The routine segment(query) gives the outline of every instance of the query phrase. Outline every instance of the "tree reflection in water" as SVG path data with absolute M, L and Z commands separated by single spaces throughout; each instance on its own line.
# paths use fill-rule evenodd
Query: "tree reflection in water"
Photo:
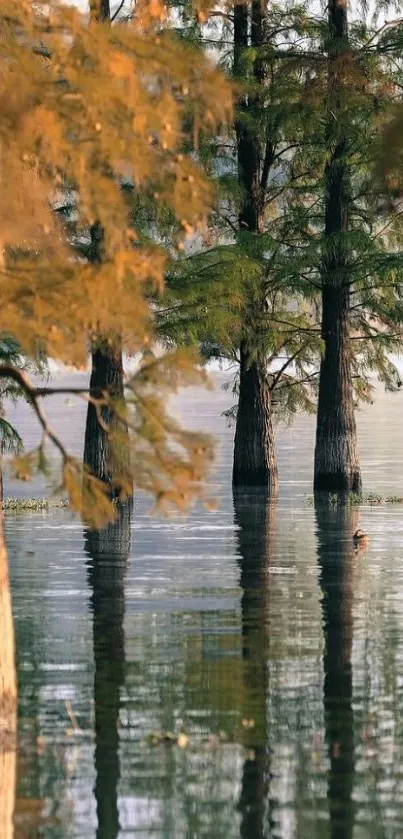
M 315 500 L 318 557 L 322 595 L 322 610 L 324 637 L 324 706 L 326 735 L 330 765 L 328 776 L 328 800 L 332 839 L 352 839 L 354 824 L 354 805 L 352 796 L 354 783 L 354 731 L 352 674 L 353 606 L 353 577 L 355 553 L 352 537 L 357 527 L 358 513 L 345 499 L 339 498 L 336 504 L 324 499 Z
M 255 492 L 242 493 L 234 491 L 234 507 L 241 575 L 240 580 L 242 595 L 241 603 L 244 670 L 244 709 L 245 745 L 249 753 L 244 763 L 242 778 L 242 789 L 239 804 L 241 815 L 241 839 L 261 839 L 269 834 L 272 828 L 270 809 L 270 754 L 268 741 L 267 704 L 269 685 L 269 629 L 270 583 L 269 570 L 274 547 L 276 508 L 275 502 L 269 500 L 268 494 L 260 489 Z M 255 724 L 250 728 L 250 719 Z
M 95 768 L 96 772 L 95 793 L 97 809 L 97 839 L 116 839 L 119 833 L 118 787 L 120 776 L 119 733 L 120 692 L 124 681 L 125 661 L 124 638 L 124 613 L 125 609 L 124 590 L 125 578 L 130 547 L 131 504 L 123 504 L 119 507 L 117 520 L 102 531 L 98 532 L 85 531 L 85 549 L 88 556 L 88 580 L 91 591 L 91 608 L 93 616 L 93 642 L 95 667 L 94 690 L 95 720 Z

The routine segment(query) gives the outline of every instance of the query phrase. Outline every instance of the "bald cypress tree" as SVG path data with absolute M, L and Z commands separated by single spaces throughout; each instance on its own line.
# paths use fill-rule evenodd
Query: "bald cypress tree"
M 112 497 L 119 497 L 120 493 L 119 485 L 114 483 L 114 477 L 124 474 L 123 461 L 128 455 L 117 457 L 118 448 L 112 445 L 113 434 L 118 434 L 121 439 L 120 452 L 129 451 L 128 427 L 110 406 L 104 406 L 101 411 L 103 421 L 100 422 L 99 411 L 94 403 L 89 402 L 87 412 L 84 449 L 84 462 L 96 477 L 109 486 Z M 112 341 L 109 336 L 94 335 L 91 345 L 91 364 L 90 389 L 101 397 L 104 392 L 108 393 L 122 405 L 124 401 L 124 376 L 122 342 L 119 335 L 114 335 Z M 102 259 L 102 249 L 103 231 L 100 224 L 94 223 L 90 229 L 90 242 L 89 257 L 91 261 L 100 263 Z M 90 0 L 90 14 L 97 22 L 110 23 L 111 14 L 109 0 Z M 127 470 L 126 495 L 130 479 L 130 466 Z
M 300 409 L 311 409 L 320 387 L 315 467 L 315 489 L 361 489 L 354 408 L 363 400 L 372 401 L 371 375 L 375 372 L 389 389 L 399 387 L 399 375 L 389 356 L 399 347 L 402 309 L 400 295 L 402 265 L 400 213 L 379 203 L 372 170 L 381 126 L 397 95 L 400 69 L 397 41 L 392 43 L 388 28 L 378 31 L 359 20 L 347 28 L 347 9 L 342 5 L 328 8 L 328 20 L 310 15 L 306 7 L 283 8 L 238 3 L 217 40 L 217 50 L 224 30 L 226 45 L 231 37 L 234 47 L 232 67 L 226 66 L 239 83 L 236 119 L 230 138 L 217 137 L 210 159 L 204 147 L 198 152 L 222 189 L 210 220 L 210 243 L 170 265 L 166 306 L 159 311 L 164 336 L 174 343 L 198 343 L 204 357 L 226 359 L 238 365 L 235 390 L 239 402 L 227 413 L 236 419 L 233 478 L 235 486 L 261 485 L 277 488 L 273 422 Z
M 263 168 L 265 148 L 261 131 L 256 123 L 256 115 L 261 103 L 261 95 L 264 82 L 264 65 L 259 51 L 263 46 L 265 35 L 265 4 L 261 2 L 239 3 L 234 6 L 234 76 L 240 78 L 243 54 L 249 45 L 258 51 L 253 67 L 254 92 L 250 89 L 249 94 L 240 99 L 236 131 L 238 178 L 242 196 L 238 220 L 240 231 L 252 235 L 261 235 L 264 229 L 265 194 L 268 168 Z M 243 334 L 239 349 L 239 392 L 235 434 L 232 481 L 234 486 L 268 486 L 273 493 L 277 490 L 278 477 L 267 363 L 264 347 L 252 355 L 248 341 L 248 334 Z M 263 311 L 266 304 L 264 289 L 260 296 L 260 305 Z
M 315 458 L 314 490 L 350 490 L 359 493 L 361 485 L 351 368 L 350 320 L 350 277 L 348 269 L 348 247 L 345 240 L 349 230 L 351 203 L 350 173 L 347 158 L 349 141 L 346 120 L 346 97 L 343 65 L 349 49 L 348 35 L 347 4 L 344 0 L 330 0 L 328 7 L 328 37 L 327 41 L 328 69 L 326 143 L 328 155 L 324 176 L 325 206 L 325 225 L 322 268 L 322 335 L 324 350 L 320 371 Z

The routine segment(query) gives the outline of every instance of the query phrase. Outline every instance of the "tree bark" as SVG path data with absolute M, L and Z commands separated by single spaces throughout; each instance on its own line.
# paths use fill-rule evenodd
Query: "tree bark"
M 265 486 L 272 492 L 276 491 L 278 478 L 272 417 L 270 391 L 267 378 L 267 364 L 264 352 L 252 354 L 248 346 L 251 342 L 245 333 L 240 348 L 239 394 L 234 445 L 233 474 L 233 485 L 237 487 Z M 236 123 L 238 178 L 243 197 L 238 219 L 240 231 L 247 231 L 253 234 L 262 234 L 264 225 L 264 187 L 261 176 L 263 149 L 257 125 L 252 119 L 258 115 L 259 98 L 251 95 L 243 97 L 239 104 L 240 116 Z M 241 75 L 242 55 L 249 45 L 248 36 L 249 20 L 248 3 L 237 3 L 234 7 L 234 76 Z M 253 2 L 251 6 L 251 46 L 261 47 L 264 39 L 265 5 L 261 2 Z M 261 58 L 257 57 L 254 66 L 254 78 L 257 86 L 262 85 L 264 80 L 264 70 Z M 256 305 L 263 310 L 266 305 L 264 289 L 260 300 Z M 261 318 L 261 311 L 256 314 Z
M 13 621 L 8 569 L 8 560 L 3 530 L 3 516 L 0 510 L 0 822 L 2 839 L 13 839 L 14 830 L 13 819 L 15 800 L 16 776 L 16 723 L 17 701 L 17 684 L 15 662 L 14 625 Z
M 355 808 L 353 798 L 355 765 L 354 760 L 354 730 L 352 648 L 353 638 L 354 548 L 352 538 L 358 523 L 358 510 L 341 501 L 334 507 L 316 500 L 315 509 L 317 526 L 318 556 L 322 594 L 322 607 L 324 638 L 324 684 L 323 691 L 325 726 L 329 757 L 328 786 L 328 799 L 331 839 L 351 839 L 354 831 Z
M 346 158 L 348 151 L 348 140 L 346 132 L 341 128 L 346 117 L 346 107 L 342 105 L 343 91 L 343 54 L 348 48 L 348 28 L 346 0 L 331 0 L 328 7 L 329 33 L 328 62 L 328 106 L 329 110 L 326 141 L 330 156 L 325 172 L 325 221 L 324 252 L 322 266 L 322 335 L 324 350 L 320 371 L 314 473 L 314 489 L 332 491 L 361 491 L 361 479 L 355 418 L 350 355 L 350 292 L 348 268 L 348 248 L 344 238 L 349 229 L 349 212 L 351 201 L 349 170 Z
M 241 345 L 240 356 L 240 384 L 237 419 L 235 435 L 233 467 L 233 487 L 259 486 L 268 488 L 271 493 L 276 493 L 278 477 L 275 449 L 275 441 L 271 410 L 271 398 L 266 370 L 263 365 L 254 361 L 250 363 L 247 356 L 247 349 Z
M 127 426 L 119 419 L 111 408 L 103 406 L 101 410 L 102 423 L 100 423 L 95 406 L 89 402 L 87 412 L 84 451 L 84 462 L 98 478 L 110 486 L 110 494 L 112 498 L 119 498 L 119 485 L 115 486 L 117 475 L 131 475 L 128 466 L 129 436 Z M 104 343 L 92 351 L 92 367 L 90 381 L 90 388 L 95 394 L 107 391 L 112 398 L 120 401 L 124 401 L 124 376 L 121 347 L 118 341 L 113 348 Z M 119 434 L 120 438 L 118 445 L 114 445 L 114 433 Z M 124 442 L 125 436 L 127 440 L 126 446 Z

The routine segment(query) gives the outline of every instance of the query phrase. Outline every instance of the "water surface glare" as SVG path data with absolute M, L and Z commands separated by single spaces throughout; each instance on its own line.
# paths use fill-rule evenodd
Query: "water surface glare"
M 215 492 L 220 504 L 213 513 L 197 506 L 188 518 L 157 519 L 149 516 L 146 499 L 136 499 L 129 540 L 124 523 L 116 530 L 111 550 L 100 558 L 99 545 L 84 536 L 81 525 L 64 510 L 6 515 L 19 677 L 19 744 L 14 839 L 333 839 L 394 839 L 403 835 L 403 506 L 325 507 L 308 503 L 313 449 L 314 418 L 299 418 L 292 429 L 278 429 L 281 492 L 277 505 L 268 503 L 262 493 L 232 496 L 230 481 L 232 434 L 218 414 L 231 403 L 226 393 L 208 394 L 195 390 L 177 401 L 175 410 L 191 425 L 215 432 L 220 443 Z M 364 482 L 367 490 L 403 495 L 403 430 L 401 424 L 401 395 L 380 395 L 375 405 L 358 413 Z M 78 402 L 69 412 L 58 402 L 55 423 L 78 453 L 82 448 L 83 409 Z M 371 535 L 369 549 L 355 553 L 351 535 L 359 525 Z M 20 409 L 16 419 L 28 440 L 36 439 L 32 419 Z M 22 489 L 9 480 L 5 493 L 16 495 Z

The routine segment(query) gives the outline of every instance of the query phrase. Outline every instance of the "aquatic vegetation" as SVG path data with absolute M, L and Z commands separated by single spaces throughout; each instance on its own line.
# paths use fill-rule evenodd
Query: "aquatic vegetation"
M 394 495 L 388 496 L 383 496 L 375 492 L 371 492 L 367 494 L 363 493 L 352 493 L 344 494 L 330 493 L 327 498 L 329 506 L 335 507 L 342 503 L 346 503 L 351 506 L 390 504 L 403 504 L 403 496 Z M 314 495 L 309 495 L 306 500 L 309 505 L 314 505 Z
M 32 511 L 40 511 L 49 510 L 52 508 L 65 508 L 69 505 L 67 499 L 31 498 L 15 498 L 11 497 L 3 500 L 3 510 L 9 512 Z

